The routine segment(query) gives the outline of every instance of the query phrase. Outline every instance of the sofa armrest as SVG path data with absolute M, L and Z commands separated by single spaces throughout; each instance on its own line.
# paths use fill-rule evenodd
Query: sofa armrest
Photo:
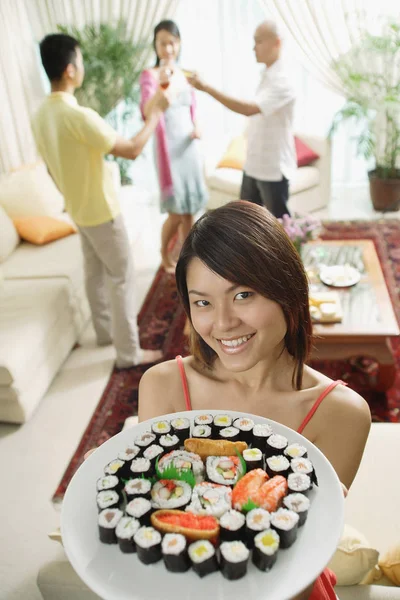
M 400 600 L 400 588 L 377 585 L 356 585 L 352 586 L 339 586 L 335 587 L 335 591 L 339 600 Z

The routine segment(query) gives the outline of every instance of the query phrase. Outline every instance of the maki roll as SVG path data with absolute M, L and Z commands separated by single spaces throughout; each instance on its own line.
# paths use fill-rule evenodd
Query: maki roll
M 212 427 L 214 436 L 218 439 L 220 430 L 231 426 L 232 424 L 232 419 L 229 415 L 225 414 L 219 414 L 214 417 Z
M 266 459 L 266 466 L 265 470 L 270 477 L 274 477 L 276 475 L 281 475 L 287 477 L 290 470 L 290 462 L 285 456 L 281 455 L 274 455 L 276 456 L 271 456 Z
M 264 453 L 266 446 L 266 442 L 269 436 L 271 436 L 273 433 L 272 427 L 268 424 L 256 424 L 253 429 L 253 433 L 252 444 L 253 447 L 258 448 Z
M 307 449 L 303 446 L 297 443 L 292 443 L 287 446 L 284 452 L 284 455 L 289 458 L 289 460 L 293 459 L 294 458 L 307 458 Z
M 210 425 L 195 425 L 192 432 L 192 437 L 195 438 L 202 438 L 211 439 L 212 435 L 212 430 Z
M 151 427 L 152 433 L 156 435 L 157 441 L 163 435 L 169 434 L 171 430 L 171 426 L 169 421 L 165 420 L 163 420 L 152 423 Z
M 134 536 L 140 527 L 140 523 L 134 518 L 125 516 L 120 519 L 116 528 L 116 536 L 119 546 L 120 550 L 124 553 L 132 553 L 136 552 L 136 546 L 134 540 Z
M 317 479 L 314 468 L 311 461 L 307 458 L 300 457 L 302 458 L 295 458 L 291 460 L 290 466 L 293 473 L 300 473 L 308 475 L 311 479 L 312 482 L 318 485 Z
M 161 545 L 161 534 L 152 527 L 141 527 L 134 536 L 134 542 L 136 545 L 137 554 L 140 561 L 147 565 L 158 562 L 162 558 Z
M 248 443 L 249 446 L 252 441 L 253 437 L 254 420 L 244 417 L 239 417 L 233 421 L 233 426 L 239 430 L 239 439 Z
M 122 511 L 117 508 L 112 509 L 106 509 L 99 513 L 98 518 L 99 536 L 101 542 L 109 544 L 117 543 L 116 528 L 119 522 L 123 515 Z
M 213 422 L 213 416 L 210 414 L 203 414 L 196 417 L 195 417 L 194 421 L 194 425 L 208 425 L 212 426 Z
M 218 570 L 218 563 L 214 547 L 210 541 L 206 540 L 199 540 L 189 545 L 188 552 L 192 564 L 193 569 L 201 578 Z
M 243 473 L 243 470 L 241 462 L 238 456 L 222 457 L 209 456 L 206 460 L 206 467 L 207 477 L 210 481 L 224 485 L 235 485 Z
M 121 487 L 121 486 L 120 482 L 117 476 L 113 475 L 110 475 L 99 478 L 96 483 L 96 488 L 98 492 L 105 490 L 113 490 L 118 492 L 118 491 Z
M 157 444 L 153 444 L 147 448 L 146 449 L 143 454 L 143 457 L 149 460 L 154 465 L 157 458 L 163 454 L 164 454 L 164 448 L 161 446 Z
M 186 539 L 182 534 L 168 533 L 163 537 L 162 544 L 162 555 L 165 566 L 170 572 L 185 572 L 190 568 L 191 564 L 187 549 L 187 543 Z
M 221 564 L 220 566 L 222 574 L 227 580 L 236 580 L 241 578 L 246 574 L 249 555 L 249 551 L 242 541 L 234 541 L 228 542 L 224 541 L 220 547 Z
M 186 508 L 187 511 L 195 514 L 204 515 L 211 515 L 219 518 L 231 508 L 232 489 L 228 486 L 206 482 L 195 485 L 193 489 L 191 502 Z
M 308 512 L 310 505 L 310 500 L 304 494 L 298 493 L 292 493 L 285 497 L 283 501 L 284 507 L 291 510 L 299 515 L 299 519 L 298 526 L 301 527 L 305 522 L 307 518 Z
M 107 464 L 104 470 L 105 475 L 115 475 L 119 477 L 121 475 L 123 468 L 125 464 L 125 461 L 118 459 L 116 459 Z
M 227 427 L 226 427 L 219 430 L 219 438 L 233 442 L 239 441 L 240 437 L 239 434 L 240 434 L 239 430 L 235 427 L 231 426 Z
M 131 475 L 133 474 L 136 478 L 142 475 L 144 477 L 150 477 L 152 472 L 152 466 L 150 460 L 143 457 L 138 458 L 133 460 L 130 467 Z
M 125 485 L 124 489 L 128 502 L 134 498 L 141 497 L 149 499 L 151 490 L 151 483 L 149 480 L 142 478 L 136 478 L 128 481 Z
M 158 463 L 158 469 L 162 475 L 162 472 L 167 468 L 171 466 L 175 467 L 179 471 L 191 469 L 197 483 L 203 481 L 204 477 L 204 465 L 199 455 L 183 450 L 176 450 L 162 456 Z
M 247 513 L 246 518 L 246 526 L 245 530 L 246 534 L 246 539 L 247 547 L 251 549 L 254 547 L 254 540 L 257 534 L 262 531 L 266 530 L 270 528 L 271 518 L 270 513 L 262 508 L 255 508 Z
M 179 449 L 180 443 L 179 437 L 177 435 L 173 434 L 165 434 L 160 437 L 159 441 L 159 445 L 163 448 L 164 452 L 168 452 Z
M 271 526 L 279 535 L 281 548 L 288 548 L 296 541 L 299 519 L 299 515 L 293 511 L 281 507 L 279 510 L 271 515 Z
M 308 474 L 300 473 L 290 473 L 287 478 L 288 484 L 288 493 L 301 493 L 307 496 L 310 494 L 312 487 L 312 483 L 311 479 Z
M 245 526 L 246 520 L 244 514 L 241 513 L 235 510 L 229 510 L 222 515 L 220 519 L 220 537 L 221 541 L 231 541 L 238 540 L 245 541 Z
M 252 562 L 260 571 L 269 571 L 273 566 L 275 564 L 280 543 L 279 535 L 273 529 L 268 529 L 257 534 L 254 540 L 254 549 L 252 555 Z
M 150 524 L 150 519 L 152 511 L 152 507 L 150 501 L 144 498 L 135 498 L 128 503 L 125 508 L 125 511 L 128 516 L 133 517 L 139 521 L 141 526 Z
M 136 437 L 134 441 L 134 445 L 138 446 L 140 449 L 142 453 L 145 449 L 156 441 L 156 436 L 154 433 L 148 432 L 144 432 L 146 433 L 140 435 Z
M 119 452 L 117 458 L 124 461 L 124 465 L 120 472 L 120 476 L 124 478 L 128 478 L 130 473 L 130 467 L 133 459 L 139 455 L 140 451 L 139 447 L 132 444 L 132 445 L 126 447 L 123 451 Z
M 271 456 L 282 454 L 288 445 L 288 441 L 286 437 L 278 434 L 273 434 L 266 439 L 265 455 L 266 459 Z
M 171 421 L 171 427 L 174 434 L 178 436 L 181 444 L 183 444 L 184 440 L 190 437 L 190 423 L 189 419 L 185 418 L 176 418 Z
M 190 501 L 192 494 L 192 488 L 187 482 L 180 480 L 162 479 L 164 480 L 157 481 L 153 486 L 151 490 L 152 506 L 157 509 L 174 509 L 186 507 Z
M 263 469 L 263 454 L 259 448 L 250 448 L 252 449 L 247 449 L 243 451 L 243 458 L 246 463 L 247 472 L 258 468 Z
M 119 507 L 120 497 L 118 493 L 114 490 L 104 490 L 97 493 L 96 501 L 99 513 L 105 509 L 117 508 Z

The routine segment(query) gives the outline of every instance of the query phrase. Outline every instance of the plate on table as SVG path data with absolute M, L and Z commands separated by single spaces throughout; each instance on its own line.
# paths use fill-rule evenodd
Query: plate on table
M 166 415 L 139 424 L 118 434 L 99 447 L 80 467 L 69 484 L 62 506 L 61 519 L 62 538 L 66 553 L 76 572 L 87 585 L 104 600 L 158 600 L 162 598 L 181 600 L 203 600 L 208 597 L 218 600 L 242 600 L 247 597 L 256 600 L 284 600 L 292 597 L 312 583 L 324 569 L 335 551 L 341 535 L 343 526 L 344 504 L 341 486 L 334 469 L 319 449 L 300 434 L 276 422 L 254 415 L 232 411 L 210 411 L 183 412 Z M 269 572 L 260 571 L 249 561 L 247 574 L 242 578 L 233 582 L 225 579 L 219 571 L 201 578 L 191 569 L 185 573 L 172 573 L 166 570 L 163 561 L 147 566 L 141 563 L 136 554 L 123 554 L 117 544 L 104 544 L 100 542 L 97 521 L 96 492 L 96 481 L 103 475 L 105 466 L 139 435 L 149 431 L 152 422 L 180 417 L 188 417 L 193 425 L 193 418 L 205 412 L 213 414 L 228 414 L 234 417 L 249 417 L 256 423 L 270 424 L 274 432 L 287 437 L 289 443 L 299 443 L 305 446 L 318 478 L 318 487 L 314 486 L 310 496 L 311 504 L 306 522 L 299 530 L 296 542 L 288 549 L 279 549 L 277 562 Z
M 361 278 L 360 272 L 355 268 L 350 265 L 333 265 L 331 266 L 325 266 L 321 268 L 319 275 L 320 278 L 323 283 L 329 286 L 336 287 L 349 287 L 353 286 L 359 282 Z

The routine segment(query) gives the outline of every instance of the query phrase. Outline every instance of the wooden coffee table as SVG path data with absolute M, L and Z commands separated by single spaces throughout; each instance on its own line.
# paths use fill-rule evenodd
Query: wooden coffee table
M 310 275 L 311 286 L 314 291 L 334 290 L 339 293 L 343 311 L 343 322 L 332 324 L 314 324 L 313 330 L 315 337 L 312 358 L 326 360 L 348 359 L 359 356 L 369 356 L 377 360 L 379 367 L 376 385 L 376 390 L 385 391 L 393 385 L 396 371 L 389 338 L 400 335 L 399 329 L 375 247 L 371 240 L 347 240 L 345 241 L 317 241 L 307 244 L 304 248 L 303 257 L 304 263 Z M 322 284 L 317 275 L 318 267 L 321 263 L 328 264 L 351 264 L 359 269 L 362 274 L 361 281 L 351 288 L 333 288 Z

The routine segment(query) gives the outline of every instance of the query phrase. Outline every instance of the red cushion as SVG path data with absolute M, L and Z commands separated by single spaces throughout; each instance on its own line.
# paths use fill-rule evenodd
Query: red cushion
M 302 141 L 299 138 L 295 137 L 295 146 L 297 157 L 297 163 L 298 167 L 300 167 L 308 165 L 321 157 L 317 154 Z

